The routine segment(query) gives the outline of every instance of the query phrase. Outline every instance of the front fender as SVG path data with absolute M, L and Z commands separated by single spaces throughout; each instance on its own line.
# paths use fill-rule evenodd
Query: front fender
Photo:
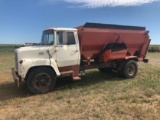
M 58 77 L 59 75 L 60 77 L 60 74 L 57 64 L 54 59 L 51 59 L 51 65 L 50 65 L 55 71 Z
M 20 75 L 23 80 L 26 76 L 29 70 L 34 67 L 44 66 L 48 66 L 52 67 L 58 77 L 60 74 L 60 72 L 59 71 L 56 63 L 55 60 L 51 59 L 53 60 L 45 59 L 26 59 L 20 64 L 19 65 L 19 70 L 18 71 L 19 77 Z

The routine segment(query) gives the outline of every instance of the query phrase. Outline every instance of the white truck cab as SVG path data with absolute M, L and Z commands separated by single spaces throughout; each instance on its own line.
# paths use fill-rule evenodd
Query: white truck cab
M 19 81 L 24 80 L 27 82 L 27 85 L 30 91 L 35 94 L 40 93 L 45 93 L 52 90 L 54 88 L 56 81 L 56 77 L 59 76 L 68 74 L 72 75 L 73 79 L 75 80 L 79 79 L 78 75 L 79 71 L 80 61 L 80 53 L 79 42 L 77 33 L 77 29 L 59 28 L 51 28 L 43 31 L 42 38 L 40 44 L 41 45 L 36 46 L 22 47 L 18 49 L 15 50 L 15 62 L 16 68 L 12 70 L 13 77 L 18 87 L 19 85 Z

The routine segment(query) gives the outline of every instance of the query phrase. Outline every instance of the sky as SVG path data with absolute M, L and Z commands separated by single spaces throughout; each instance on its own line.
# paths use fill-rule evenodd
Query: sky
M 150 31 L 151 44 L 160 44 L 160 0 L 0 0 L 0 44 L 15 44 L 34 43 L 39 43 L 41 39 L 41 35 L 43 30 L 47 28 L 54 27 L 63 27 L 72 28 L 78 26 L 83 25 L 87 22 L 101 23 L 108 24 L 113 24 L 142 26 L 146 27 L 146 29 Z

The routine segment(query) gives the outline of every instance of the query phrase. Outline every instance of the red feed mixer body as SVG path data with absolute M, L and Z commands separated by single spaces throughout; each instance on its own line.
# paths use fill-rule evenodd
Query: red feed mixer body
M 144 59 L 146 55 L 146 54 L 150 41 L 148 33 L 148 31 L 146 31 L 144 27 L 128 26 L 117 25 L 103 24 L 90 23 L 86 23 L 84 26 L 80 26 L 76 28 L 78 29 L 78 34 L 80 43 L 81 57 L 82 60 L 87 60 L 96 59 L 99 61 L 105 62 L 116 59 L 123 59 L 128 57 L 126 56 L 131 56 L 129 57 L 136 56 L 137 58 L 141 58 Z

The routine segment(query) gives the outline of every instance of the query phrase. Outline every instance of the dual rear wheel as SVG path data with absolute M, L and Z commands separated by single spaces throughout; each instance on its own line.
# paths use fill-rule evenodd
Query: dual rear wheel
M 138 70 L 138 66 L 136 61 L 134 60 L 127 60 L 129 61 L 124 61 L 126 62 L 122 63 L 122 65 L 119 72 L 120 72 L 122 76 L 128 79 L 130 78 L 134 78 L 137 74 Z
M 120 73 L 121 76 L 126 78 L 129 79 L 130 78 L 134 78 L 137 74 L 138 70 L 138 66 L 136 61 L 134 60 L 127 60 L 129 61 L 124 61 L 119 63 L 118 67 L 117 72 Z M 99 71 L 105 73 L 103 72 L 108 73 L 113 72 L 113 68 L 99 68 Z

